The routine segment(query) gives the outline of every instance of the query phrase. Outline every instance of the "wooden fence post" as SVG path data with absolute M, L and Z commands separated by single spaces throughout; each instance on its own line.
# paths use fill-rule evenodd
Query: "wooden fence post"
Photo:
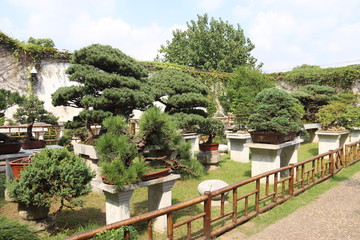
M 207 191 L 203 194 L 207 195 L 207 198 L 204 203 L 204 210 L 205 214 L 204 219 L 204 233 L 205 239 L 210 239 L 211 237 L 211 200 L 212 196 L 210 191 Z
M 292 196 L 294 191 L 294 179 L 295 181 L 294 177 L 295 179 L 294 168 L 294 164 L 289 164 L 291 165 L 290 172 L 290 177 L 291 177 L 289 181 L 289 195 Z

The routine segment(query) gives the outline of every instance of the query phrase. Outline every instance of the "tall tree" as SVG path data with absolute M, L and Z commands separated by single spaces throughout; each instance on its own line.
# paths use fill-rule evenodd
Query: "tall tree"
M 39 45 L 45 47 L 49 47 L 54 48 L 55 46 L 55 44 L 53 40 L 49 38 L 40 38 L 36 39 L 32 37 L 30 37 L 27 41 L 28 45 L 29 43 L 32 44 Z
M 209 21 L 209 15 L 205 14 L 202 16 L 198 15 L 198 20 L 187 22 L 187 30 L 183 31 L 178 29 L 173 32 L 173 39 L 166 42 L 166 46 L 162 45 L 159 52 L 164 54 L 164 60 L 168 62 L 204 69 L 210 69 L 228 72 L 232 72 L 235 67 L 241 65 L 246 65 L 255 66 L 257 60 L 250 53 L 255 47 L 250 40 L 251 39 L 245 37 L 244 33 L 239 24 L 238 23 L 237 28 L 221 19 L 217 20 L 213 18 Z
M 149 93 L 144 77 L 147 77 L 147 71 L 133 59 L 118 49 L 103 45 L 94 44 L 74 52 L 71 62 L 73 64 L 67 70 L 70 80 L 76 82 L 78 85 L 67 87 L 60 87 L 52 96 L 52 102 L 54 106 L 68 106 L 78 108 L 83 108 L 78 117 L 73 119 L 78 123 L 85 123 L 88 133 L 88 139 L 94 138 L 94 134 L 91 129 L 91 125 L 95 123 L 100 123 L 108 116 L 121 114 L 126 117 L 130 117 L 134 109 L 143 110 L 153 102 L 153 98 Z
M 234 72 L 233 77 L 226 87 L 226 94 L 220 98 L 221 103 L 226 111 L 234 112 L 236 125 L 241 129 L 246 127 L 249 117 L 258 103 L 255 99 L 257 94 L 264 89 L 273 87 L 276 85 L 268 79 L 257 69 L 245 66 L 242 66 L 237 68 Z

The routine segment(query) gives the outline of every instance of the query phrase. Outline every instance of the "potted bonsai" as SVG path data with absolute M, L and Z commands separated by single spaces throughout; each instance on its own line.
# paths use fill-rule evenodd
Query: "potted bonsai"
M 211 118 L 206 118 L 201 121 L 200 122 L 198 127 L 196 131 L 197 131 L 198 134 L 203 134 L 202 143 L 199 144 L 199 149 L 202 151 L 209 151 L 218 150 L 219 143 L 214 143 L 213 141 L 216 136 L 223 137 L 225 136 L 225 132 L 224 125 L 219 119 Z
M 15 120 L 22 124 L 27 124 L 27 131 L 26 138 L 22 145 L 22 149 L 45 148 L 45 141 L 41 140 L 35 139 L 32 132 L 33 128 L 35 122 L 41 122 L 51 124 L 57 124 L 57 118 L 51 113 L 44 109 L 44 102 L 40 100 L 34 95 L 30 94 L 29 96 L 25 97 L 23 102 L 19 104 L 20 106 L 16 112 L 13 116 Z
M 5 122 L 5 111 L 10 107 L 16 104 L 18 104 L 22 102 L 23 98 L 16 92 L 12 92 L 8 90 L 2 89 L 0 89 L 0 119 L 4 119 Z M 0 133 L 0 155 L 4 154 L 8 154 L 15 153 L 19 152 L 21 148 L 21 143 L 7 135 L 2 133 Z
M 157 107 L 152 107 L 143 113 L 139 123 L 140 131 L 135 135 L 131 135 L 126 121 L 122 116 L 113 116 L 105 119 L 102 124 L 104 128 L 104 133 L 96 140 L 96 148 L 100 157 L 101 174 L 110 182 L 121 188 L 129 184 L 133 184 L 142 180 L 142 176 L 155 167 L 163 169 L 167 175 L 169 170 L 197 175 L 201 173 L 202 169 L 194 163 L 195 161 L 190 160 L 189 145 L 184 142 L 177 130 L 174 123 L 167 114 L 162 112 Z
M 296 99 L 295 99 L 285 92 L 276 88 L 270 88 L 264 90 L 257 94 L 256 99 L 258 105 L 255 109 L 253 114 L 250 115 L 249 120 L 249 127 L 253 129 L 250 133 L 253 143 L 260 143 L 279 144 L 288 141 L 293 140 L 297 134 L 303 131 L 303 124 L 301 120 L 301 113 L 296 109 L 300 106 Z
M 28 220 L 34 220 L 43 218 L 47 216 L 52 200 L 57 199 L 60 203 L 58 210 L 54 212 L 54 216 L 60 213 L 63 207 L 73 207 L 82 204 L 80 197 L 91 191 L 90 181 L 95 175 L 85 163 L 79 157 L 65 149 L 43 149 L 34 156 L 30 164 L 20 173 L 22 178 L 7 180 L 6 185 L 10 197 L 18 203 L 18 210 L 21 217 Z

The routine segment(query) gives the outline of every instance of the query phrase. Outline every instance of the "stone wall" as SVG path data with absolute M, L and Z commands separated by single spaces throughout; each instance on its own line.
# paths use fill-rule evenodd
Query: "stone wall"
M 39 99 L 45 102 L 44 105 L 47 110 L 59 117 L 59 122 L 71 120 L 73 116 L 78 114 L 79 109 L 68 107 L 54 107 L 51 103 L 51 94 L 55 92 L 58 87 L 74 85 L 69 80 L 66 74 L 66 69 L 70 66 L 69 62 L 58 60 L 48 59 L 42 61 L 38 70 L 37 68 L 37 80 L 34 86 L 34 90 Z M 30 77 L 31 77 L 30 71 L 32 67 L 23 63 L 18 61 L 16 57 L 5 46 L 0 44 L 0 88 L 2 88 L 13 91 L 17 91 L 21 94 L 27 94 L 29 90 Z M 11 118 L 17 107 L 12 107 L 6 111 L 6 115 L 4 116 Z

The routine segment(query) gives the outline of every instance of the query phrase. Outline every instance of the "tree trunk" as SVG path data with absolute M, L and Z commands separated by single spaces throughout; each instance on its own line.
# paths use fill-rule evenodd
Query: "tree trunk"
M 30 141 L 35 140 L 35 139 L 32 134 L 32 131 L 34 122 L 30 123 L 27 127 L 27 139 L 25 140 Z

